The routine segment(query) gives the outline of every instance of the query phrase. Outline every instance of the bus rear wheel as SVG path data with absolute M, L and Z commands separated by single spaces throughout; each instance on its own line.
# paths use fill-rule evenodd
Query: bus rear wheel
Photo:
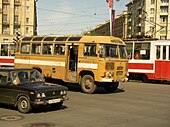
M 110 92 L 114 92 L 118 87 L 119 86 L 119 82 L 115 82 L 113 83 L 105 84 L 104 88 L 106 88 L 104 89 Z
M 85 93 L 91 94 L 92 93 L 96 90 L 96 85 L 94 83 L 94 78 L 90 75 L 84 75 L 81 80 L 81 83 L 80 83 L 82 91 Z

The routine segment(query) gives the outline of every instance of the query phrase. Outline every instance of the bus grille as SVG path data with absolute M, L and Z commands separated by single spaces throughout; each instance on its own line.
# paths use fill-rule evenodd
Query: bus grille
M 123 70 L 123 66 L 117 66 L 117 70 Z
M 117 71 L 116 73 L 116 77 L 117 76 L 123 75 L 123 71 Z
M 105 67 L 107 71 L 108 70 L 113 70 L 114 68 L 114 63 L 112 62 L 107 62 Z

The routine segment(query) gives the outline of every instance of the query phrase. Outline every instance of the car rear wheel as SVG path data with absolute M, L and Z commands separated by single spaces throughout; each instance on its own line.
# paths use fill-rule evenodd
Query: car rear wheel
M 90 75 L 84 75 L 82 79 L 81 80 L 81 88 L 84 93 L 88 93 L 89 94 L 93 93 L 96 89 L 96 85 L 94 83 L 94 78 Z
M 27 113 L 31 111 L 32 107 L 31 108 L 30 102 L 27 97 L 23 96 L 19 97 L 17 105 L 19 112 L 23 113 Z

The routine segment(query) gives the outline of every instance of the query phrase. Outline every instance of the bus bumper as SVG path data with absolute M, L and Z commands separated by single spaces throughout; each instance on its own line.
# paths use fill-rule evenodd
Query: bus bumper
M 127 82 L 128 80 L 128 78 L 118 79 L 116 79 L 112 80 L 114 79 L 102 78 L 102 81 L 105 82 Z

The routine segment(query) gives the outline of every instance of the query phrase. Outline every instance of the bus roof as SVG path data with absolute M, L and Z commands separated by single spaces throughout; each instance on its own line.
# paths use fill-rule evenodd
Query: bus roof
M 26 37 L 22 38 L 22 42 L 35 41 L 35 42 L 38 41 L 38 42 L 43 41 L 41 42 L 45 41 L 47 42 L 52 41 L 57 42 L 55 41 L 66 42 L 78 42 L 76 41 L 83 42 L 92 42 L 96 43 L 94 42 L 103 43 L 114 43 L 124 45 L 126 44 L 119 38 L 111 36 L 86 36 L 72 37 L 74 36 L 69 37 L 65 37 L 51 36 L 28 36 L 30 37 Z

